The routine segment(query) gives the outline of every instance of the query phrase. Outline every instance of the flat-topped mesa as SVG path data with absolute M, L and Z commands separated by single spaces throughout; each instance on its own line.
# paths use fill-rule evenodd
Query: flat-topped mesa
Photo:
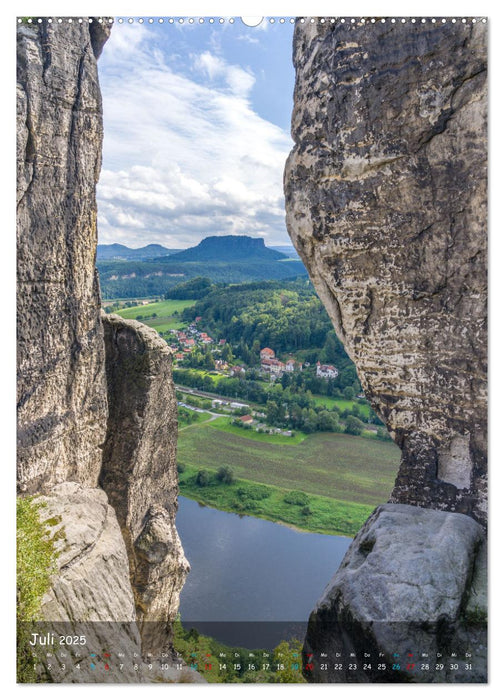
M 292 133 L 295 144 L 285 168 L 285 189 L 288 231 L 350 357 L 355 361 L 363 389 L 402 451 L 402 463 L 390 501 L 467 514 L 486 525 L 487 444 L 486 306 L 487 302 L 486 249 L 486 31 L 484 23 L 332 24 L 326 23 L 297 23 L 294 38 L 295 88 Z
M 101 465 L 101 448 L 105 435 L 107 407 L 104 361 L 103 333 L 100 318 L 99 286 L 95 268 L 97 234 L 95 189 L 100 170 L 103 125 L 96 59 L 110 31 L 109 27 L 96 21 L 51 23 L 45 18 L 41 24 L 20 24 L 17 30 L 18 56 L 17 89 L 17 246 L 18 314 L 17 335 L 18 371 L 18 489 L 25 492 L 49 491 L 53 484 L 69 480 L 96 487 Z

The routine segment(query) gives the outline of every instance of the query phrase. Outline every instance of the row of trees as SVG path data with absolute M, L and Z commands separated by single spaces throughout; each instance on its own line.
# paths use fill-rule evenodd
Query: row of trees
M 359 403 L 342 410 L 337 406 L 330 408 L 316 404 L 311 392 L 291 387 L 283 388 L 280 381 L 272 385 L 240 378 L 221 378 L 214 384 L 211 377 L 187 370 L 175 369 L 174 374 L 175 383 L 233 398 L 240 398 L 265 407 L 266 421 L 269 425 L 285 429 L 298 430 L 309 433 L 316 432 L 344 432 L 359 436 L 366 427 L 366 421 L 382 426 L 375 413 L 371 410 L 368 418 Z M 388 440 L 388 432 L 379 430 L 378 437 Z

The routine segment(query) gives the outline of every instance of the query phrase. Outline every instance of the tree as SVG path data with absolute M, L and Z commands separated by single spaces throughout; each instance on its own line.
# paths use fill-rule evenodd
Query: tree
M 339 343 L 333 330 L 327 334 L 323 349 L 322 357 L 325 361 L 329 363 L 333 363 L 337 362 L 339 353 L 339 349 L 338 345 Z
M 323 431 L 328 432 L 333 431 L 335 423 L 335 419 L 328 410 L 323 410 L 318 414 L 317 427 L 319 431 Z
M 354 391 L 352 387 L 350 386 L 346 386 L 343 390 L 343 395 L 346 400 L 352 400 L 354 397 Z
M 283 641 L 273 650 L 273 663 L 275 671 L 274 681 L 280 683 L 304 683 L 305 681 L 302 675 L 302 642 L 293 639 L 289 641 Z
M 283 500 L 287 503 L 290 504 L 303 506 L 307 506 L 309 502 L 308 496 L 305 492 L 301 491 L 290 491 L 285 495 Z
M 206 351 L 203 357 L 203 367 L 210 370 L 214 370 L 215 364 L 213 356 L 209 347 L 207 347 Z
M 229 467 L 223 467 L 220 467 L 217 473 L 217 478 L 221 483 L 229 485 L 235 481 L 233 470 Z
M 227 342 L 222 349 L 221 354 L 221 359 L 229 364 L 231 364 L 234 360 L 234 359 L 231 347 Z
M 345 430 L 345 433 L 353 435 L 361 435 L 363 428 L 364 430 L 364 425 L 359 419 L 355 417 L 350 415 L 348 416 Z
M 291 386 L 293 379 L 290 373 L 285 372 L 282 376 L 281 379 L 281 384 L 284 390 L 290 386 Z
M 208 486 L 210 482 L 211 478 L 211 477 L 208 471 L 203 469 L 204 470 L 199 470 L 196 477 L 196 484 L 201 487 Z
M 284 422 L 285 418 L 285 410 L 283 406 L 275 401 L 268 399 L 266 407 L 266 421 L 271 425 L 277 425 Z

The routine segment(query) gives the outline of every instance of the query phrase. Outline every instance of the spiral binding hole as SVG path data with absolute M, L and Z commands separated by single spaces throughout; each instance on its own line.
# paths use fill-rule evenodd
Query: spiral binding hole
M 445 24 L 449 23 L 456 24 L 460 22 L 466 26 L 474 25 L 479 22 L 486 24 L 488 18 L 465 18 L 429 18 L 425 17 L 419 18 L 363 18 L 327 18 L 301 17 L 298 21 L 302 24 L 308 23 L 313 24 L 318 23 L 322 25 L 328 22 L 332 24 L 338 23 L 343 24 L 348 23 L 352 25 L 363 26 L 370 24 L 404 24 L 408 23 L 415 24 L 419 21 L 422 25 L 431 24 Z M 203 24 L 207 22 L 212 25 L 217 22 L 221 25 L 226 23 L 233 24 L 237 21 L 233 17 L 227 18 L 221 17 L 217 19 L 213 17 L 207 18 L 200 17 L 196 18 L 192 17 L 186 18 L 181 17 L 176 19 L 171 17 L 165 18 L 157 18 L 157 23 L 162 24 L 166 22 L 172 25 L 176 23 L 181 25 L 186 24 L 192 25 L 196 23 Z M 142 24 L 146 22 L 151 25 L 156 22 L 156 18 L 126 18 L 120 17 L 115 20 L 112 18 L 88 18 L 89 25 L 95 21 L 101 24 L 107 23 L 111 24 L 115 21 L 119 24 L 127 23 L 131 25 L 135 23 Z M 254 25 L 249 25 L 245 22 L 246 26 L 257 26 L 263 21 L 267 21 L 270 25 L 277 24 L 285 25 L 295 23 L 295 18 L 279 18 L 272 17 L 265 18 Z M 80 25 L 86 20 L 82 18 L 55 18 L 49 17 L 46 21 L 50 24 L 55 22 L 62 25 L 65 21 L 71 24 L 77 21 Z M 43 18 L 17 18 L 17 23 L 39 24 L 43 23 Z

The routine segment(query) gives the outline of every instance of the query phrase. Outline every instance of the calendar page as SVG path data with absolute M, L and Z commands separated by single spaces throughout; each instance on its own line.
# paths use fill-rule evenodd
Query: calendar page
M 17 576 L 17 681 L 22 684 L 65 683 L 487 683 L 487 185 L 487 21 L 485 17 L 24 16 L 17 18 L 17 346 L 18 353 Z

